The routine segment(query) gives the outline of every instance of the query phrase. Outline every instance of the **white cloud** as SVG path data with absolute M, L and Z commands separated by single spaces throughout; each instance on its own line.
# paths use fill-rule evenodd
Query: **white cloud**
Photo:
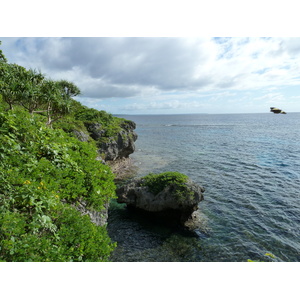
M 222 38 L 218 39 L 208 38 L 19 38 L 0 38 L 3 42 L 1 47 L 10 62 L 15 62 L 26 67 L 36 68 L 54 79 L 68 79 L 77 84 L 82 91 L 85 100 L 92 104 L 92 99 L 106 101 L 110 99 L 132 99 L 126 107 L 133 109 L 172 109 L 201 108 L 208 104 L 204 101 L 216 102 L 231 98 L 235 100 L 235 92 L 241 92 L 271 90 L 281 87 L 296 86 L 300 84 L 300 38 L 254 38 Z M 241 97 L 245 102 L 250 97 Z M 228 94 L 220 97 L 222 91 Z M 208 92 L 215 96 L 208 97 Z

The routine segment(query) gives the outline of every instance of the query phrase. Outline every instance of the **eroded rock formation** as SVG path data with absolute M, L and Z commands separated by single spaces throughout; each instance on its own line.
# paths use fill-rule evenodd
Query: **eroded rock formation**
M 143 185 L 143 179 L 135 179 L 117 189 L 118 203 L 127 203 L 127 207 L 137 209 L 143 212 L 147 212 L 154 217 L 164 219 L 167 223 L 184 225 L 191 218 L 193 213 L 198 209 L 199 202 L 203 200 L 203 195 L 204 189 L 190 180 L 186 181 L 186 190 L 190 193 L 186 194 L 183 192 L 183 196 L 176 196 L 176 190 L 179 188 L 174 183 L 167 186 L 160 192 L 156 195 L 149 191 L 148 187 Z
M 116 178 L 124 176 L 125 171 L 130 169 L 130 160 L 129 155 L 135 151 L 135 142 L 137 138 L 137 135 L 134 131 L 136 125 L 133 121 L 125 120 L 120 125 L 119 131 L 113 136 L 108 136 L 107 130 L 101 124 L 89 122 L 85 123 L 85 130 L 73 130 L 73 134 L 81 141 L 88 142 L 92 139 L 96 141 L 98 149 L 98 154 L 97 160 L 99 160 L 110 165 L 113 171 L 116 175 Z M 88 214 L 90 217 L 92 222 L 101 226 L 107 224 L 108 212 L 109 203 L 107 203 L 101 212 L 91 210 L 86 207 L 85 203 L 80 203 L 76 208 L 83 214 Z
M 120 131 L 114 136 L 106 138 L 106 133 L 105 129 L 103 129 L 101 124 L 97 123 L 87 124 L 86 127 L 89 132 L 91 137 L 97 142 L 99 156 L 100 154 L 105 161 L 113 161 L 118 159 L 127 158 L 135 151 L 135 146 L 134 142 L 137 140 L 137 135 L 134 131 L 136 124 L 132 121 L 127 120 L 120 124 Z

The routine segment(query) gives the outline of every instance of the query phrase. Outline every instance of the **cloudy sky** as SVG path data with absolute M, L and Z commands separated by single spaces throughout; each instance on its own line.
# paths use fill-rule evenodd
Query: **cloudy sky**
M 87 106 L 117 114 L 139 114 L 208 113 L 240 113 L 269 112 L 269 106 L 276 106 L 288 112 L 300 112 L 300 38 L 254 38 L 212 38 L 142 37 L 128 38 L 124 37 L 42 38 L 34 38 L 0 37 L 2 43 L 1 47 L 9 62 L 19 64 L 27 68 L 39 69 L 50 78 L 71 80 L 81 89 L 82 95 L 76 99 Z

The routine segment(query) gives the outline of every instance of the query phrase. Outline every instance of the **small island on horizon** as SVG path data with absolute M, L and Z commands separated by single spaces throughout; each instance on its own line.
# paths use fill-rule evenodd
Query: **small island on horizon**
M 270 107 L 270 112 L 272 112 L 276 114 L 286 114 L 286 112 L 278 108 L 274 107 Z

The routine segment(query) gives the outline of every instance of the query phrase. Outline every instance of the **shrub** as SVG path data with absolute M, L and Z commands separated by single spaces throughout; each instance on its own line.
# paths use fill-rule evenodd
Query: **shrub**
M 22 262 L 27 261 L 94 261 L 108 261 L 109 256 L 115 245 L 110 240 L 104 227 L 97 226 L 91 222 L 88 216 L 81 216 L 76 209 L 57 201 L 55 208 L 48 211 L 48 215 L 43 215 L 39 218 L 17 211 L 2 210 L 0 216 L 0 261 L 7 261 Z
M 173 185 L 175 188 L 173 192 L 174 197 L 178 200 L 183 200 L 186 198 L 190 198 L 194 193 L 188 188 L 186 184 L 188 180 L 188 176 L 178 172 L 163 172 L 165 173 L 155 174 L 151 173 L 146 176 L 142 178 L 143 180 L 142 186 L 147 186 L 150 192 L 156 195 L 165 189 L 168 185 Z
M 101 145 L 101 142 L 107 142 L 109 139 L 114 138 L 116 139 L 118 133 L 120 132 L 121 128 L 121 124 L 126 120 L 122 118 L 115 117 L 108 113 L 104 111 L 99 111 L 95 109 L 83 106 L 79 107 L 78 105 L 77 110 L 74 114 L 74 118 L 78 121 L 82 121 L 83 122 L 87 125 L 93 123 L 97 123 L 101 124 L 104 130 L 102 141 L 99 141 Z
M 69 136 L 61 129 L 52 129 L 46 126 L 41 116 L 31 116 L 28 112 L 15 110 L 17 111 L 0 112 L 0 259 L 6 261 L 105 261 L 114 247 L 109 238 L 105 228 L 94 225 L 87 216 L 82 216 L 70 204 L 76 205 L 77 201 L 85 200 L 89 208 L 100 211 L 106 203 L 115 197 L 114 177 L 109 167 L 102 164 L 96 160 L 96 149 L 93 145 L 81 142 Z

